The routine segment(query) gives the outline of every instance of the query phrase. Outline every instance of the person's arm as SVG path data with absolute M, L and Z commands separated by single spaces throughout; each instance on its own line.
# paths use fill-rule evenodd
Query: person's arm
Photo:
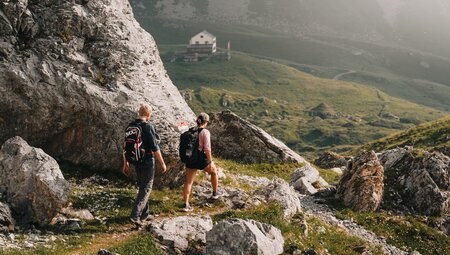
M 210 164 L 213 163 L 211 150 L 209 149 L 210 150 L 206 150 L 204 151 L 208 160 L 209 165 Z
M 160 169 L 162 173 L 165 173 L 167 169 L 166 165 L 163 158 L 160 150 L 156 150 L 158 151 L 154 151 L 153 153 L 156 159 L 159 163 L 160 165 Z
M 123 152 L 123 167 L 122 172 L 127 176 L 131 175 L 130 174 L 130 171 L 129 164 L 125 157 L 125 152 Z
M 150 147 L 152 151 L 154 156 L 158 162 L 160 166 L 161 172 L 164 173 L 166 172 L 167 168 L 161 153 L 159 145 L 159 137 L 156 132 L 153 126 L 151 125 L 149 125 L 149 130 L 148 130 L 150 135 L 149 140 Z
M 205 130 L 203 134 L 201 135 L 203 136 L 202 139 L 204 141 L 203 146 L 203 150 L 208 160 L 208 163 L 211 164 L 213 163 L 213 161 L 211 149 L 210 133 L 209 130 Z

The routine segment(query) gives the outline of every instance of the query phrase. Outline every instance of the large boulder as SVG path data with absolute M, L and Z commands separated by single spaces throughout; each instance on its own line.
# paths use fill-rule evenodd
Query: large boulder
M 309 164 L 302 167 L 297 169 L 293 172 L 291 176 L 291 180 L 290 184 L 298 191 L 303 194 L 312 195 L 318 192 L 318 189 L 327 187 L 328 183 L 321 177 L 319 171 Z
M 151 223 L 151 230 L 153 234 L 155 234 L 161 243 L 169 247 L 172 251 L 183 252 L 187 250 L 190 243 L 199 243 L 206 244 L 206 233 L 213 228 L 213 224 L 212 219 L 208 216 L 204 217 L 196 216 L 179 216 L 179 217 L 156 220 Z
M 348 166 L 337 186 L 337 197 L 341 199 L 344 205 L 358 211 L 376 211 L 380 205 L 383 197 L 384 185 L 383 181 L 384 177 L 384 169 L 374 151 L 370 151 L 368 152 L 364 152 L 350 161 Z
M 14 225 L 16 224 L 14 218 L 13 218 L 11 210 L 8 204 L 0 202 L 0 232 L 13 231 L 14 229 Z
M 206 238 L 207 243 L 206 250 L 206 254 L 211 255 L 224 255 L 243 254 L 266 255 L 274 255 L 283 253 L 284 240 L 280 230 L 271 225 L 258 222 L 252 220 L 234 219 L 228 219 L 215 225 L 212 230 L 207 233 Z
M 345 157 L 338 154 L 330 151 L 325 151 L 327 152 L 322 153 L 319 158 L 317 158 L 314 162 L 314 164 L 321 168 L 325 169 L 338 168 L 344 168 L 347 166 L 347 162 L 352 158 L 350 157 Z
M 123 161 L 121 155 L 124 128 L 136 115 L 136 111 L 141 103 L 149 103 L 154 109 L 152 119 L 162 139 L 161 148 L 167 159 L 176 159 L 179 134 L 175 127 L 182 121 L 193 122 L 195 116 L 167 75 L 154 40 L 151 35 L 144 31 L 134 18 L 130 4 L 124 0 L 69 1 L 46 0 L 42 1 L 16 1 L 0 0 L 0 143 L 16 135 L 20 135 L 32 145 L 43 149 L 55 158 L 90 167 L 94 169 L 119 170 Z M 171 168 L 179 170 L 179 165 L 175 164 Z
M 253 193 L 252 199 L 267 203 L 268 202 L 275 202 L 279 204 L 283 207 L 283 215 L 285 219 L 289 219 L 301 210 L 301 205 L 298 196 L 295 191 L 287 182 L 282 179 L 275 177 L 270 184 L 264 187 L 257 190 Z
M 306 160 L 290 149 L 283 143 L 260 128 L 241 118 L 230 111 L 224 111 L 220 113 L 210 113 L 210 124 L 208 128 L 211 132 L 212 148 L 215 154 L 220 155 L 221 157 L 247 163 L 289 162 L 295 162 L 306 163 Z
M 0 152 L 0 192 L 6 192 L 6 199 L 16 213 L 23 222 L 36 222 L 42 225 L 49 223 L 59 210 L 65 206 L 69 198 L 70 188 L 69 184 L 64 178 L 56 160 L 49 156 L 41 149 L 29 146 L 26 141 L 19 137 L 15 137 L 6 141 L 2 146 Z
M 393 149 L 382 153 L 380 159 L 385 169 L 385 196 L 383 202 L 383 206 L 387 209 L 398 210 L 404 212 L 409 212 L 430 215 L 443 215 L 450 214 L 450 158 L 438 152 L 431 152 L 416 150 L 411 147 Z

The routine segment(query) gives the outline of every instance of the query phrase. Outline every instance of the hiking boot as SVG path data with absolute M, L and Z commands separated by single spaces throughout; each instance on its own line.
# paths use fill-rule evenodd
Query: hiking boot
M 155 217 L 152 215 L 147 215 L 140 218 L 141 223 L 142 222 L 150 221 L 154 219 Z
M 222 194 L 218 192 L 213 192 L 211 198 L 212 199 L 216 200 L 220 198 L 221 196 L 222 198 Z
M 186 212 L 194 211 L 193 210 L 193 208 L 189 205 L 191 204 L 185 204 L 185 205 L 182 210 Z
M 142 224 L 141 220 L 132 218 L 130 218 L 130 222 L 132 223 L 138 228 L 143 226 L 143 222 Z

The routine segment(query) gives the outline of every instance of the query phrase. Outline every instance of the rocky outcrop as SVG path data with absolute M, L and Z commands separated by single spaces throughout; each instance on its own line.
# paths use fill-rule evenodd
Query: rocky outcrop
M 22 221 L 27 222 L 36 222 L 42 225 L 47 224 L 67 202 L 70 190 L 69 184 L 64 178 L 58 164 L 53 158 L 46 154 L 43 150 L 29 146 L 26 141 L 19 137 L 14 137 L 5 142 L 2 146 L 0 152 L 0 192 L 6 192 L 6 199 Z
M 182 253 L 188 249 L 190 242 L 199 242 L 205 245 L 206 241 L 206 233 L 213 228 L 212 220 L 209 216 L 205 217 L 191 216 L 179 216 L 181 217 L 170 218 L 151 222 L 152 233 L 155 234 L 162 244 L 168 246 L 173 251 L 177 253 Z
M 384 177 L 384 169 L 375 153 L 373 151 L 369 152 L 364 152 L 350 161 L 348 167 L 344 173 L 337 187 L 337 197 L 341 199 L 344 205 L 358 211 L 376 211 L 380 205 L 383 197 L 384 185 L 383 181 Z
M 298 191 L 303 194 L 312 195 L 318 192 L 318 189 L 329 186 L 328 184 L 320 175 L 317 169 L 309 164 L 305 165 L 305 166 L 295 170 L 291 176 L 291 180 L 290 184 Z
M 210 113 L 210 124 L 208 128 L 211 132 L 212 148 L 215 154 L 219 155 L 224 158 L 231 159 L 246 163 L 279 162 L 307 162 L 303 158 L 289 148 L 282 142 L 270 135 L 260 128 L 252 124 L 229 111 L 225 111 L 221 113 Z
M 450 158 L 438 152 L 428 152 L 414 149 L 410 147 L 399 148 L 383 152 L 380 158 L 385 170 L 386 177 L 385 184 L 385 197 L 383 201 L 383 208 L 430 215 L 441 215 L 450 214 Z
M 184 121 L 193 122 L 195 116 L 169 78 L 160 59 L 158 50 L 152 37 L 140 27 L 134 18 L 128 1 L 117 0 L 77 1 L 32 1 L 22 0 L 16 1 L 0 0 L 0 143 L 16 135 L 22 135 L 31 145 L 42 148 L 53 157 L 98 169 L 120 170 L 124 127 L 135 117 L 138 106 L 142 103 L 149 103 L 154 107 L 153 120 L 162 139 L 161 144 L 163 153 L 169 158 L 176 155 L 179 135 L 175 129 L 179 122 Z
M 264 255 L 273 255 L 283 253 L 284 240 L 280 230 L 270 225 L 250 220 L 234 219 L 230 219 L 217 223 L 212 230 L 207 233 L 206 237 L 207 243 L 206 250 L 206 254 L 213 255 L 251 254 Z
M 347 166 L 347 162 L 352 158 L 350 157 L 345 157 L 333 152 L 329 151 L 322 153 L 319 158 L 314 161 L 314 164 L 321 168 L 325 169 L 340 168 L 344 168 Z
M 14 218 L 12 217 L 12 213 L 10 207 L 5 203 L 0 202 L 0 232 L 14 231 L 14 225 L 16 224 Z
M 302 209 L 297 195 L 295 191 L 287 182 L 282 179 L 275 177 L 270 184 L 260 189 L 256 190 L 253 194 L 252 199 L 261 201 L 262 203 L 273 202 L 279 203 L 283 208 L 283 215 L 285 219 L 289 219 Z

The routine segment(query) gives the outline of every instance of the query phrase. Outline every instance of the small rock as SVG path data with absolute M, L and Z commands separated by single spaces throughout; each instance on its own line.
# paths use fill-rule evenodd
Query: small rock
M 283 237 L 280 230 L 270 225 L 251 220 L 235 219 L 228 219 L 215 225 L 212 230 L 207 233 L 206 240 L 207 238 L 206 254 L 211 255 L 253 254 L 262 255 L 274 255 L 283 253 L 284 238 Z
M 202 243 L 206 243 L 206 232 L 212 229 L 213 225 L 212 220 L 209 216 L 205 217 L 191 216 L 180 216 L 180 217 L 164 219 L 151 222 L 151 231 L 160 239 L 162 243 L 168 246 L 173 250 L 178 249 L 184 252 L 189 246 L 189 241 L 194 241 Z

